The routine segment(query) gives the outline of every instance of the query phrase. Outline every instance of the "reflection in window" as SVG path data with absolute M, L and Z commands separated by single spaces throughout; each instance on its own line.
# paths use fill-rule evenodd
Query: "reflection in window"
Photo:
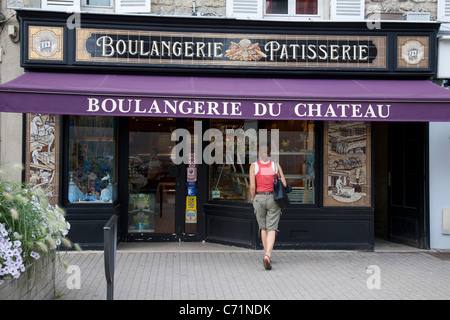
M 111 117 L 95 116 L 69 116 L 69 176 L 68 199 L 70 203 L 111 203 L 116 199 L 117 191 L 116 162 L 116 154 L 117 148 L 116 144 L 115 119 Z
M 250 140 L 246 139 L 244 144 L 245 152 L 245 160 L 239 157 L 240 146 L 237 142 L 235 135 L 227 134 L 240 128 L 247 132 L 253 128 L 259 133 L 259 129 L 267 129 L 267 136 L 270 140 L 272 129 L 278 129 L 279 137 L 278 142 L 279 152 L 273 155 L 273 159 L 277 158 L 282 168 L 288 182 L 294 189 L 288 195 L 292 204 L 313 204 L 315 200 L 314 194 L 315 164 L 314 121 L 273 121 L 235 120 L 213 119 L 211 123 L 211 128 L 219 129 L 223 136 L 223 163 L 214 163 L 210 165 L 209 194 L 209 200 L 224 200 L 242 202 L 250 202 L 249 187 L 249 168 L 252 157 Z M 231 139 L 235 140 L 233 150 L 227 149 L 226 144 Z
M 265 5 L 266 3 L 266 14 L 300 15 L 318 15 L 318 4 L 317 0 L 266 0 Z
M 288 0 L 266 0 L 266 13 L 269 14 L 288 14 Z

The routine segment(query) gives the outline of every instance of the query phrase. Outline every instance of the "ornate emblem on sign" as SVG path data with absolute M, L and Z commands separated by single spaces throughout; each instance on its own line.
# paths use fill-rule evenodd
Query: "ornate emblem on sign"
M 56 60 L 63 61 L 63 28 L 57 27 L 45 27 L 29 26 L 29 41 L 30 45 L 29 52 L 29 59 L 36 60 Z
M 424 45 L 420 42 L 416 40 L 409 40 L 402 46 L 401 55 L 402 58 L 406 63 L 414 65 L 418 64 L 424 59 L 425 55 L 425 49 Z
M 252 44 L 252 42 L 248 39 L 242 39 L 239 43 L 231 42 L 231 44 L 226 52 L 225 57 L 229 58 L 233 60 L 249 61 L 254 60 L 256 61 L 267 57 L 265 53 L 262 52 L 259 46 L 259 43 Z
M 51 56 L 55 54 L 58 48 L 57 49 L 58 40 L 55 34 L 51 32 L 44 31 L 44 32 L 39 33 L 34 39 L 34 44 L 33 44 L 36 51 L 42 56 L 47 56 L 45 57 Z

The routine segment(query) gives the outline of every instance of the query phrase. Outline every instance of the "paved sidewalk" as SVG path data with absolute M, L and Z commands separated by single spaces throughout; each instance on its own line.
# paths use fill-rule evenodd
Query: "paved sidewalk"
M 190 243 L 174 244 L 146 244 L 120 244 L 117 252 L 114 300 L 244 300 L 335 299 L 450 299 L 450 252 L 394 249 L 370 252 L 352 251 L 275 251 L 272 256 L 273 271 L 264 270 L 262 262 L 263 252 L 214 244 L 194 244 Z M 56 291 L 59 300 L 106 300 L 106 284 L 102 251 L 66 252 L 60 258 L 73 267 L 70 274 L 57 262 L 57 276 Z M 76 267 L 79 268 L 80 289 L 68 289 L 75 285 Z

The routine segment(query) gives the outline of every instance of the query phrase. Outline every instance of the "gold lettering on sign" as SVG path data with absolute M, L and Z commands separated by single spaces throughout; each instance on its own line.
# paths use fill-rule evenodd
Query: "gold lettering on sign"
M 347 68 L 363 68 L 382 69 L 387 67 L 386 48 L 386 36 L 311 35 L 245 34 L 185 32 L 151 31 L 139 31 L 104 29 L 86 29 L 78 28 L 76 34 L 76 61 L 83 62 L 118 63 L 149 65 L 174 65 L 255 67 L 312 68 L 320 67 Z

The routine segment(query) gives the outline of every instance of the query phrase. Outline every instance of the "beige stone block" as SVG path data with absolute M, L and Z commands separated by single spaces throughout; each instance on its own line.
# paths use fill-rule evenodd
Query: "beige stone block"
M 168 6 L 173 6 L 174 2 L 173 4 L 173 0 L 159 0 L 159 4 L 161 5 Z
M 405 12 L 413 12 L 415 7 L 413 3 L 409 2 L 405 2 L 407 3 L 401 3 L 399 6 L 400 9 Z
M 182 6 L 185 7 L 192 7 L 193 5 L 193 1 L 191 0 L 182 0 Z

